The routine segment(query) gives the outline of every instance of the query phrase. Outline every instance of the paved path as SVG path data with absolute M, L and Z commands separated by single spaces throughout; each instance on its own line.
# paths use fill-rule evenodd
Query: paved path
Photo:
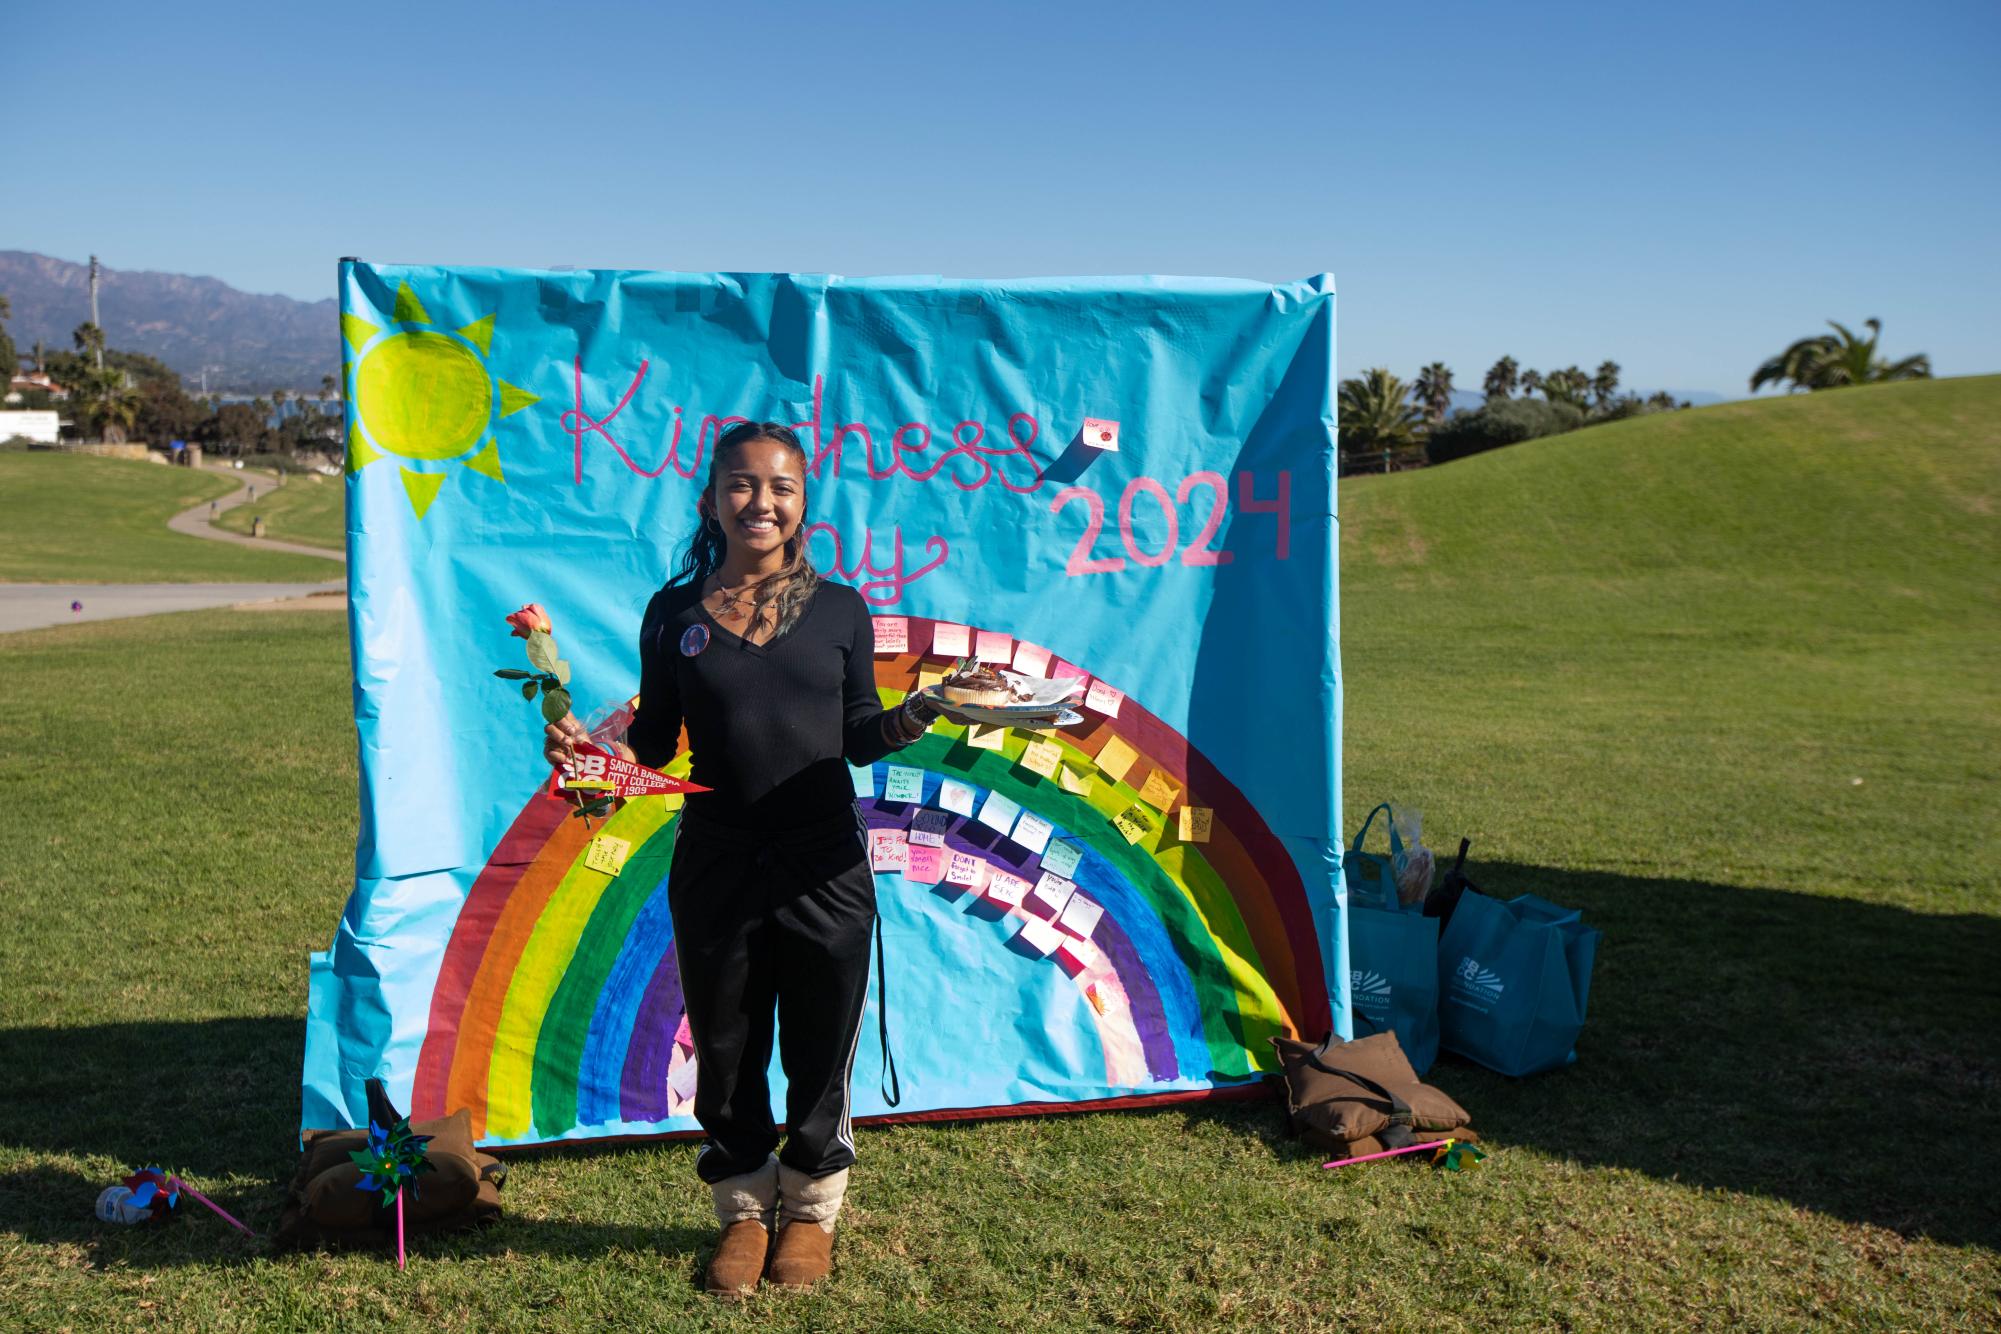
M 203 502 L 170 518 L 168 522 L 169 529 L 182 534 L 227 542 L 269 551 L 280 551 L 319 557 L 345 563 L 344 552 L 265 538 L 256 538 L 211 526 L 209 520 L 211 503 L 217 515 L 251 501 L 250 487 L 262 485 L 268 494 L 277 484 L 268 476 L 259 474 L 232 494 L 211 502 Z M 204 464 L 201 470 L 236 479 L 244 475 L 233 469 Z
M 89 620 L 98 620 L 219 607 L 301 597 L 315 593 L 344 591 L 343 582 L 320 584 L 270 583 L 96 584 L 30 584 L 0 583 L 0 633 Z M 72 601 L 82 602 L 82 612 L 71 612 Z

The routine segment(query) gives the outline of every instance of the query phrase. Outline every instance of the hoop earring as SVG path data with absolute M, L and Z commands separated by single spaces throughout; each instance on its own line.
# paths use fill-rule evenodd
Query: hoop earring
M 719 533 L 723 530 L 718 519 L 713 515 L 707 515 L 705 518 L 705 526 Z

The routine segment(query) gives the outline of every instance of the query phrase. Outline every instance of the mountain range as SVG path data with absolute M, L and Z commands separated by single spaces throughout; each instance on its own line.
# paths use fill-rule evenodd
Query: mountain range
M 322 376 L 340 373 L 336 301 L 307 302 L 283 296 L 244 293 L 215 278 L 107 268 L 102 271 L 99 305 L 109 347 L 151 355 L 182 375 L 191 387 L 200 384 L 205 366 L 209 391 L 259 395 L 274 389 L 318 391 Z M 12 303 L 7 328 L 23 357 L 38 339 L 51 349 L 72 347 L 72 332 L 89 318 L 88 266 L 29 252 L 0 250 L 0 293 Z M 1452 394 L 1453 409 L 1476 409 L 1484 399 L 1478 392 L 1461 389 Z M 1673 390 L 1676 397 L 1698 405 L 1723 401 L 1725 396 L 1703 391 Z
M 108 347 L 154 356 L 197 386 L 206 366 L 210 391 L 260 394 L 276 389 L 317 391 L 322 376 L 339 373 L 340 360 L 336 303 L 332 298 L 310 303 L 283 296 L 244 293 L 217 279 L 106 267 L 100 277 L 99 308 Z M 88 265 L 23 251 L 0 250 L 0 292 L 12 306 L 5 327 L 24 358 L 38 340 L 50 349 L 71 349 L 73 330 L 90 319 Z

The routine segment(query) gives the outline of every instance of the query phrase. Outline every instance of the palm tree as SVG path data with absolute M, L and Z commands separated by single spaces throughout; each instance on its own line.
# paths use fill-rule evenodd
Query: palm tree
M 1586 397 L 1591 385 L 1591 378 L 1574 365 L 1560 370 L 1547 373 L 1542 377 L 1542 389 L 1545 397 L 1552 402 L 1564 402 L 1583 410 L 1588 406 Z
M 1534 394 L 1543 388 L 1544 381 L 1541 372 L 1530 369 L 1522 372 L 1519 379 L 1520 389 L 1525 396 Z
M 1435 361 L 1420 370 L 1413 388 L 1414 397 L 1421 406 L 1428 421 L 1434 425 L 1443 420 L 1450 407 L 1453 388 L 1451 371 L 1443 362 Z
M 1602 410 L 1613 400 L 1619 387 L 1621 368 L 1617 363 L 1608 359 L 1600 364 L 1591 380 L 1591 390 L 1597 406 Z
M 1753 392 L 1767 384 L 1788 383 L 1788 391 L 1815 390 L 1870 383 L 1932 378 L 1928 355 L 1920 353 L 1891 363 L 1878 356 L 1881 322 L 1874 317 L 1864 322 L 1870 336 L 1861 338 L 1839 322 L 1828 321 L 1834 333 L 1801 338 L 1755 369 L 1749 384 Z
M 77 417 L 94 428 L 100 438 L 114 443 L 123 441 L 125 430 L 135 423 L 140 399 L 122 371 L 86 369 L 77 376 L 77 382 L 71 389 L 71 401 Z
M 1414 443 L 1415 430 L 1421 419 L 1420 411 L 1409 401 L 1409 388 L 1384 367 L 1368 369 L 1361 377 L 1341 381 L 1338 393 L 1341 445 L 1349 451 L 1389 449 Z
M 1487 371 L 1483 384 L 1483 392 L 1488 399 L 1506 399 L 1512 394 L 1518 383 L 1518 365 L 1514 358 L 1504 355 Z

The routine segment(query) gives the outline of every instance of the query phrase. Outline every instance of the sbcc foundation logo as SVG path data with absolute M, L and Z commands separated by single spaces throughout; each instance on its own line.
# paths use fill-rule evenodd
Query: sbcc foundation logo
M 1505 989 L 1499 975 L 1470 956 L 1465 956 L 1457 966 L 1452 977 L 1452 991 L 1455 997 L 1483 1011 L 1489 1009 L 1499 1001 Z
M 1372 970 L 1351 970 L 1351 1003 L 1374 1021 L 1387 1016 L 1391 998 L 1391 988 L 1388 979 L 1380 973 Z

